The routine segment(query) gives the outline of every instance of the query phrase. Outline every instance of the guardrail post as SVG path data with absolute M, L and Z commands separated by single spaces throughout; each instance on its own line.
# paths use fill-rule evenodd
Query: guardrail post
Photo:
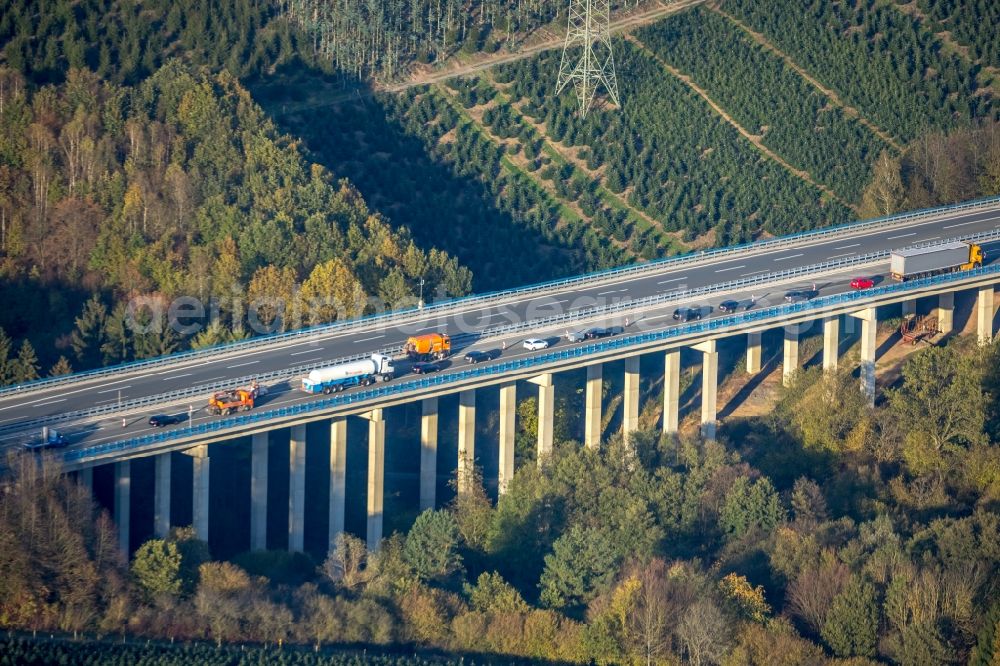
M 344 532 L 345 524 L 346 492 L 347 421 L 343 418 L 330 419 L 330 444 L 329 459 L 330 473 L 328 531 L 328 552 L 334 550 L 338 536 Z
M 747 343 L 746 372 L 749 374 L 756 374 L 760 372 L 761 368 L 762 344 L 762 332 L 757 331 L 747 333 Z
M 537 464 L 540 467 L 547 463 L 552 454 L 553 442 L 554 402 L 554 390 L 552 373 L 546 373 L 528 380 L 538 386 Z
M 498 481 L 498 493 L 501 495 L 505 494 L 514 472 L 515 434 L 515 420 L 517 404 L 516 399 L 516 383 L 512 382 L 500 386 L 499 460 Z
M 289 489 L 288 548 L 290 552 L 302 552 L 304 547 L 305 476 L 305 465 L 307 441 L 306 436 L 306 427 L 303 423 L 290 427 L 289 454 Z
M 171 452 L 155 455 L 154 506 L 154 537 L 161 539 L 165 538 L 169 533 L 171 521 L 171 479 L 172 467 Z
M 795 373 L 798 369 L 799 345 L 799 334 L 797 325 L 785 325 L 784 330 L 783 357 L 782 370 L 782 381 L 784 386 L 789 386 Z
M 703 437 L 707 440 L 714 440 L 716 436 L 717 406 L 718 353 L 715 340 L 709 340 L 693 346 L 694 348 L 703 352 L 702 377 L 702 393 L 701 428 Z
M 851 316 L 861 320 L 861 362 L 860 366 L 861 388 L 869 400 L 870 405 L 874 406 L 875 392 L 875 375 L 877 316 L 874 306 L 851 314 Z
M 836 370 L 838 366 L 839 354 L 839 335 L 840 321 L 839 314 L 825 317 L 823 323 L 824 339 L 823 366 L 824 372 L 831 372 Z
M 468 493 L 473 477 L 473 470 L 475 462 L 475 402 L 476 394 L 475 389 L 469 389 L 460 392 L 459 397 L 458 453 L 457 470 L 458 493 Z
M 183 452 L 192 457 L 193 467 L 192 490 L 192 507 L 193 525 L 197 538 L 207 543 L 209 539 L 209 508 L 210 486 L 210 462 L 207 445 L 199 445 Z
M 369 551 L 377 551 L 382 538 L 383 522 L 384 475 L 385 424 L 382 409 L 375 409 L 365 415 L 369 422 L 368 482 L 367 487 L 367 521 L 366 540 Z
M 127 562 L 130 554 L 130 460 L 123 460 L 115 463 L 115 485 L 114 508 L 114 519 L 118 529 L 118 546 L 120 554 Z
M 422 399 L 421 436 L 420 475 L 419 498 L 419 511 L 434 509 L 436 504 L 438 430 L 438 397 Z
M 977 332 L 978 342 L 981 347 L 992 342 L 993 336 L 993 320 L 995 312 L 994 303 L 994 288 L 991 284 L 990 286 L 979 288 L 977 298 Z
M 679 349 L 673 349 L 665 352 L 664 387 L 663 422 L 663 432 L 667 434 L 674 434 L 678 432 L 679 420 L 679 379 L 681 359 Z
M 950 291 L 939 294 L 939 302 L 937 310 L 938 326 L 939 333 L 944 334 L 950 334 L 953 330 L 954 300 L 954 291 Z
M 638 430 L 639 408 L 640 395 L 639 356 L 633 356 L 625 359 L 625 374 L 623 408 L 623 435 L 627 438 L 629 434 Z
M 267 550 L 267 504 L 269 460 L 268 462 L 269 438 L 267 431 L 252 434 L 251 469 L 251 504 L 250 545 L 251 550 Z
M 602 414 L 603 382 L 603 364 L 599 362 L 587 366 L 587 372 L 585 402 L 585 434 L 584 439 L 587 449 L 597 450 L 600 446 Z

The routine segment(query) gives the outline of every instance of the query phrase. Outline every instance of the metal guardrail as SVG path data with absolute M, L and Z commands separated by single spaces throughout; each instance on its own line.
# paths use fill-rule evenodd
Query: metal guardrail
M 861 265 L 888 257 L 891 251 L 880 251 L 831 261 L 690 289 L 680 289 L 634 300 L 621 301 L 598 307 L 588 308 L 553 316 L 484 329 L 477 334 L 460 334 L 452 337 L 459 346 L 470 338 L 489 337 L 549 327 L 558 324 L 587 320 L 622 312 L 637 310 L 674 301 L 680 302 L 702 295 L 732 291 L 743 288 L 772 283 L 784 279 L 801 275 L 814 275 L 851 266 Z M 136 399 L 118 404 L 112 404 L 24 421 L 0 427 L 0 433 L 20 431 L 73 419 L 88 418 L 113 413 L 124 414 L 153 405 L 165 405 L 189 396 L 203 395 L 215 390 L 248 383 L 252 380 L 267 381 L 303 374 L 315 369 L 367 358 L 374 352 L 394 356 L 402 351 L 401 345 L 365 353 L 229 380 Z M 968 242 L 1000 238 L 1000 231 L 987 231 L 964 237 Z M 929 246 L 950 242 L 951 238 L 915 245 L 911 247 Z
M 804 239 L 832 237 L 838 235 L 895 226 L 907 221 L 951 212 L 989 208 L 1000 203 L 999 196 L 861 221 L 857 221 L 821 229 L 810 230 L 782 237 L 722 248 L 707 250 L 566 278 L 539 283 L 518 288 L 443 300 L 420 308 L 416 307 L 254 338 L 198 350 L 191 350 L 162 357 L 124 363 L 65 376 L 45 378 L 22 384 L 0 388 L 0 397 L 13 393 L 28 391 L 59 383 L 74 383 L 102 376 L 180 362 L 188 358 L 201 357 L 209 358 L 252 347 L 264 347 L 273 343 L 316 335 L 327 335 L 339 330 L 369 326 L 388 318 L 424 317 L 430 312 L 443 312 L 447 309 L 491 302 L 585 282 L 595 282 L 613 277 L 659 271 L 668 266 L 678 266 L 745 252 L 790 246 Z
M 577 358 L 637 345 L 662 341 L 698 333 L 709 333 L 731 326 L 821 309 L 829 306 L 853 302 L 988 275 L 1000 275 L 1000 263 L 976 269 L 926 278 L 859 291 L 846 292 L 793 304 L 784 304 L 631 336 L 624 336 L 488 366 L 478 366 L 458 372 L 430 376 L 415 380 L 383 385 L 379 387 L 298 404 L 267 411 L 253 412 L 189 427 L 66 452 L 63 458 L 68 463 L 109 453 L 132 450 L 147 445 L 244 426 L 276 418 L 298 415 L 390 396 L 415 390 L 457 383 L 465 380 L 513 372 L 567 359 Z

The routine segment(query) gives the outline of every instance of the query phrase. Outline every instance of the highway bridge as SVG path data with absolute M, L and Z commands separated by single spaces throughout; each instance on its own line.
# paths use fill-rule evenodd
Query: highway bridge
M 625 359 L 624 431 L 636 430 L 639 420 L 639 356 L 658 352 L 664 359 L 663 432 L 678 431 L 680 350 L 686 347 L 702 352 L 701 421 L 705 437 L 716 435 L 717 341 L 738 335 L 746 337 L 748 373 L 760 372 L 762 331 L 783 327 L 783 372 L 788 379 L 798 366 L 799 325 L 823 321 L 825 368 L 836 368 L 842 320 L 861 327 L 861 388 L 874 400 L 875 333 L 879 308 L 901 303 L 910 312 L 918 298 L 935 296 L 941 332 L 950 332 L 955 292 L 976 290 L 979 338 L 993 338 L 993 287 L 1000 279 L 1000 197 L 688 255 L 529 287 L 453 300 L 332 325 L 11 387 L 0 391 L 0 437 L 7 446 L 19 446 L 38 437 L 42 427 L 58 428 L 70 441 L 61 452 L 66 466 L 88 480 L 95 465 L 115 464 L 116 511 L 125 550 L 129 547 L 130 460 L 156 457 L 154 533 L 163 535 L 171 524 L 170 465 L 172 452 L 184 452 L 193 457 L 192 519 L 198 533 L 208 538 L 209 446 L 249 436 L 252 445 L 250 548 L 263 548 L 267 541 L 267 432 L 289 428 L 288 548 L 302 551 L 304 530 L 306 423 L 329 422 L 329 543 L 344 529 L 346 418 L 361 417 L 368 421 L 367 539 L 373 548 L 381 538 L 386 409 L 419 401 L 422 407 L 419 507 L 433 507 L 436 502 L 439 397 L 458 393 L 458 489 L 466 488 L 475 462 L 475 398 L 477 389 L 500 385 L 498 487 L 502 493 L 513 474 L 514 425 L 517 382 L 531 382 L 539 400 L 538 459 L 542 464 L 552 448 L 554 382 L 560 372 L 586 367 L 585 446 L 599 446 L 603 363 Z M 329 396 L 305 394 L 298 389 L 301 377 L 313 369 L 375 352 L 398 353 L 408 335 L 435 331 L 449 333 L 454 340 L 454 354 L 440 373 L 414 376 L 405 361 L 398 363 L 396 380 Z M 900 283 L 888 279 L 889 251 L 957 239 L 978 241 L 988 252 L 983 268 Z M 257 378 L 268 390 L 253 411 L 223 418 L 202 409 L 210 392 L 244 383 Z M 608 324 L 624 328 L 620 335 L 574 343 L 565 334 Z M 462 357 L 471 349 L 502 349 L 498 358 L 471 366 Z M 148 425 L 150 414 L 175 414 L 180 422 L 160 429 Z M 681 322 L 672 316 L 677 307 L 697 308 L 702 319 Z M 549 348 L 529 352 L 520 343 L 528 337 L 548 340 Z M 870 276 L 875 284 L 865 291 L 850 288 L 851 279 Z M 722 312 L 720 302 L 736 300 L 738 312 Z M 787 303 L 788 292 L 808 292 L 808 296 Z

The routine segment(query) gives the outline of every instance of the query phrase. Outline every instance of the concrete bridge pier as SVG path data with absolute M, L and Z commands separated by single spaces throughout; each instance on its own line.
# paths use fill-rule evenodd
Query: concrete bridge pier
M 785 387 L 790 385 L 795 373 L 798 369 L 799 359 L 799 333 L 797 325 L 785 325 L 784 330 L 782 374 L 782 382 Z
M 664 358 L 664 396 L 662 429 L 665 434 L 674 434 L 678 432 L 679 422 L 679 379 L 681 358 L 679 349 L 673 349 L 666 352 Z
M 171 452 L 155 455 L 154 505 L 154 537 L 162 539 L 168 535 L 171 524 Z
M 839 339 L 840 319 L 838 315 L 826 316 L 823 321 L 824 344 L 823 353 L 823 366 L 824 372 L 832 372 L 837 370 L 839 357 Z
M 114 521 L 118 529 L 118 543 L 119 551 L 124 559 L 128 560 L 130 553 L 130 501 L 131 479 L 130 460 L 124 460 L 115 463 Z
M 88 493 L 93 494 L 93 466 L 80 469 L 77 473 L 77 482 L 82 485 L 87 489 Z
M 860 369 L 861 389 L 867 397 L 870 404 L 874 407 L 875 393 L 875 375 L 877 316 L 875 307 L 870 307 L 851 314 L 851 316 L 861 321 L 861 354 Z
M 760 372 L 761 368 L 762 346 L 762 333 L 757 331 L 747 333 L 746 373 L 751 374 L 756 374 Z
M 587 449 L 597 450 L 600 446 L 602 411 L 603 366 L 601 362 L 587 366 L 586 390 L 585 397 L 585 429 L 584 442 Z
M 979 289 L 977 297 L 977 335 L 979 345 L 983 346 L 991 343 L 993 339 L 993 319 L 995 311 L 994 306 L 994 287 L 991 285 Z
M 268 483 L 268 450 L 269 444 L 267 432 L 252 434 L 251 467 L 251 491 L 250 546 L 251 550 L 267 550 L 267 505 Z
M 367 497 L 367 521 L 366 540 L 369 551 L 376 551 L 382 538 L 383 520 L 385 420 L 383 418 L 383 410 L 379 408 L 373 410 L 365 415 L 369 422 L 369 443 Z
M 950 334 L 953 330 L 954 300 L 954 292 L 949 291 L 939 294 L 939 302 L 937 310 L 938 326 L 939 333 L 944 334 Z
M 288 548 L 290 552 L 304 552 L 305 477 L 306 446 L 306 427 L 303 423 L 290 427 L 289 454 L 289 487 Z
M 457 469 L 458 493 L 465 493 L 469 491 L 472 482 L 475 457 L 475 420 L 476 392 L 474 388 L 459 392 L 458 456 Z
M 717 406 L 718 354 L 715 339 L 696 344 L 693 348 L 703 353 L 702 374 L 702 389 L 701 428 L 703 437 L 708 440 L 715 440 L 716 436 Z
M 428 509 L 434 509 L 436 502 L 436 492 L 437 470 L 436 466 L 438 439 L 438 397 L 422 399 L 420 473 L 419 508 L 421 512 Z
M 192 457 L 193 466 L 192 489 L 192 522 L 197 538 L 207 543 L 209 538 L 209 508 L 210 486 L 210 459 L 208 453 L 208 445 L 199 445 L 183 452 Z
M 343 418 L 330 420 L 330 450 L 329 455 L 330 477 L 329 481 L 328 544 L 328 552 L 335 547 L 337 537 L 345 530 L 346 492 L 347 419 Z
M 626 438 L 638 429 L 640 393 L 639 356 L 625 358 L 624 396 L 623 403 L 623 434 Z
M 901 302 L 901 313 L 903 317 L 912 316 L 916 314 L 916 299 L 909 299 Z
M 501 495 L 506 493 L 514 474 L 515 433 L 516 401 L 516 382 L 500 385 L 499 455 L 498 478 L 498 493 Z
M 554 397 L 554 389 L 552 373 L 546 373 L 528 380 L 538 386 L 538 416 L 537 463 L 539 467 L 545 464 L 551 456 L 553 447 Z

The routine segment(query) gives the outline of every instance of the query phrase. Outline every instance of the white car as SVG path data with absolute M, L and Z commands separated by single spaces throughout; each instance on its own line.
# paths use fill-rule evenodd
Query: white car
M 549 342 L 546 340 L 534 338 L 530 338 L 523 341 L 523 348 L 530 351 L 545 349 L 549 347 Z

